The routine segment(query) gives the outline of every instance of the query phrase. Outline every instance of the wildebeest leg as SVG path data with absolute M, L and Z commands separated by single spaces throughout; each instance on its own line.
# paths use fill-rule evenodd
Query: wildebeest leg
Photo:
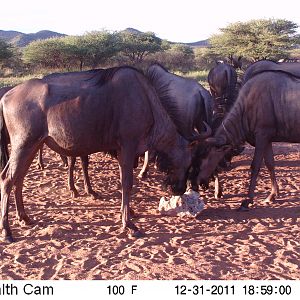
M 74 182 L 74 171 L 76 159 L 76 157 L 69 157 L 69 156 L 67 157 L 68 163 L 68 186 L 71 193 L 72 198 L 75 198 L 79 196 L 79 194 L 75 187 Z
M 30 225 L 33 223 L 26 213 L 25 210 L 23 202 L 22 189 L 23 187 L 24 177 L 21 179 L 17 179 L 15 185 L 15 196 L 16 208 L 17 218 L 20 224 L 25 225 Z
M 29 224 L 31 219 L 26 215 L 23 204 L 22 193 L 23 180 L 32 162 L 37 151 L 39 146 L 35 147 L 27 147 L 22 145 L 21 147 L 13 147 L 10 158 L 4 169 L 1 174 L 1 210 L 0 229 L 3 241 L 13 242 L 12 234 L 10 229 L 8 220 L 9 202 L 9 197 L 14 184 L 16 187 L 16 192 L 15 197 L 17 213 L 19 220 Z
M 66 156 L 62 155 L 60 155 L 62 162 L 61 166 L 62 165 L 64 167 L 68 167 L 68 160 Z
M 143 166 L 139 174 L 138 173 L 138 178 L 142 179 L 146 178 L 148 171 L 149 154 L 149 153 L 147 150 L 144 155 L 144 161 Z
M 38 155 L 38 164 L 37 162 L 38 169 L 44 170 L 43 155 L 43 145 L 39 148 Z
M 278 184 L 277 183 L 275 174 L 274 163 L 274 158 L 272 146 L 272 143 L 269 143 L 267 146 L 264 157 L 265 164 L 270 174 L 271 180 L 271 192 L 267 198 L 266 199 L 267 202 L 274 201 L 277 196 L 279 192 Z
M 136 148 L 132 145 L 123 148 L 118 155 L 119 166 L 120 170 L 120 178 L 122 189 L 122 201 L 121 208 L 122 226 L 123 230 L 129 229 L 134 237 L 138 237 L 142 234 L 130 219 L 130 200 L 133 183 L 133 169 L 135 157 L 134 153 L 136 152 Z
M 93 190 L 91 186 L 90 179 L 89 181 L 88 168 L 89 160 L 88 156 L 83 156 L 85 157 L 80 157 L 81 161 L 82 168 L 83 172 L 84 181 L 84 185 L 86 193 L 90 195 L 95 199 L 99 198 L 99 195 L 94 191 Z
M 243 211 L 244 210 L 248 210 L 249 204 L 253 204 L 254 193 L 256 184 L 256 182 L 260 169 L 267 143 L 264 138 L 260 139 L 256 138 L 256 143 L 254 155 L 251 165 L 251 175 L 249 187 L 248 192 L 248 199 L 242 201 L 241 205 L 239 209 L 239 210 Z
M 217 200 L 221 198 L 223 194 L 222 185 L 221 187 L 219 176 L 218 174 L 215 174 L 214 178 L 215 180 L 215 188 L 214 195 L 216 200 L 217 198 Z

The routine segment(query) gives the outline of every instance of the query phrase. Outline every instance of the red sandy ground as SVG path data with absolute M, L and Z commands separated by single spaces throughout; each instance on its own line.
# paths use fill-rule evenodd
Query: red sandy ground
M 132 207 L 137 215 L 135 222 L 145 233 L 145 237 L 138 239 L 130 238 L 120 231 L 120 196 L 118 178 L 118 167 L 116 161 L 101 154 L 91 155 L 90 174 L 94 189 L 102 195 L 98 201 L 84 195 L 81 169 L 78 164 L 76 177 L 80 198 L 72 199 L 66 185 L 67 172 L 65 168 L 61 167 L 59 157 L 48 149 L 44 152 L 46 167 L 44 171 L 37 170 L 36 166 L 32 165 L 24 185 L 24 203 L 28 213 L 35 221 L 34 226 L 22 227 L 15 221 L 14 200 L 11 196 L 10 223 L 16 242 L 11 244 L 0 243 L 0 279 L 153 279 L 300 279 L 300 197 L 299 156 L 300 145 L 278 144 L 274 146 L 278 181 L 281 192 L 276 202 L 270 203 L 263 202 L 271 183 L 264 167 L 258 180 L 256 203 L 250 212 L 240 212 L 236 211 L 247 190 L 250 164 L 254 149 L 249 147 L 238 157 L 234 158 L 232 170 L 222 174 L 225 197 L 219 201 L 213 200 L 213 189 L 206 193 L 202 192 L 206 205 L 205 209 L 197 219 L 161 216 L 157 210 L 160 197 L 169 195 L 162 190 L 163 175 L 151 168 L 149 176 L 145 181 L 136 181 L 133 193 Z

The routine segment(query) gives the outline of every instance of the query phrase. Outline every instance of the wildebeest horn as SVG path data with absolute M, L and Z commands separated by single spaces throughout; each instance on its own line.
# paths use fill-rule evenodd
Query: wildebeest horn
M 203 121 L 206 130 L 205 131 L 200 133 L 196 133 L 191 137 L 187 140 L 194 141 L 201 141 L 206 139 L 212 135 L 212 130 L 208 124 L 204 121 Z
M 217 145 L 217 139 L 214 137 L 207 137 L 209 138 L 205 139 L 205 142 L 210 145 L 215 146 L 213 145 Z
M 222 146 L 226 144 L 226 140 L 222 139 L 223 138 L 207 137 L 209 138 L 205 139 L 205 143 L 206 143 L 213 146 Z

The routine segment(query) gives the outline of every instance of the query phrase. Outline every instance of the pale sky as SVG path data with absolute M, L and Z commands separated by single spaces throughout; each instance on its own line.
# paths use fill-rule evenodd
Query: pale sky
M 300 26 L 300 0 L 294 0 L 217 0 L 143 0 L 61 0 L 0 0 L 0 30 L 13 30 L 28 33 L 32 33 L 46 29 L 70 35 L 80 35 L 88 31 L 99 30 L 119 31 L 128 27 L 132 27 L 141 31 L 152 31 L 160 38 L 175 42 L 193 42 L 205 39 L 218 32 L 218 28 L 225 27 L 231 23 L 239 21 L 243 22 L 253 19 L 265 18 L 286 19 L 294 22 Z

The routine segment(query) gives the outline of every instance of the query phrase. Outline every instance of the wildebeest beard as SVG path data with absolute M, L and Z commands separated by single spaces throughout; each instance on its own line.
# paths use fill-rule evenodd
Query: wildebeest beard
M 161 172 L 167 175 L 167 177 L 163 180 L 163 184 L 162 185 L 165 191 L 169 192 L 172 194 L 177 195 L 181 195 L 185 193 L 187 188 L 187 184 L 188 174 L 189 170 L 187 170 L 183 180 L 174 182 L 171 180 L 172 174 L 171 162 L 167 154 L 162 152 L 157 152 L 155 156 L 155 167 Z
M 200 167 L 202 164 L 203 159 L 205 159 L 208 155 L 212 146 L 210 145 L 204 144 L 200 144 L 197 148 L 192 158 L 192 163 L 188 173 L 188 175 L 187 182 L 188 180 L 190 186 L 193 191 L 199 192 L 199 184 L 203 190 L 207 190 L 209 187 L 209 180 L 207 181 L 198 183 L 198 176 L 200 171 Z M 229 166 L 228 162 L 231 158 L 231 153 L 229 153 L 227 157 L 227 153 L 222 160 L 219 163 L 215 171 L 212 175 L 210 179 L 213 180 L 215 175 L 220 172 L 229 168 Z

